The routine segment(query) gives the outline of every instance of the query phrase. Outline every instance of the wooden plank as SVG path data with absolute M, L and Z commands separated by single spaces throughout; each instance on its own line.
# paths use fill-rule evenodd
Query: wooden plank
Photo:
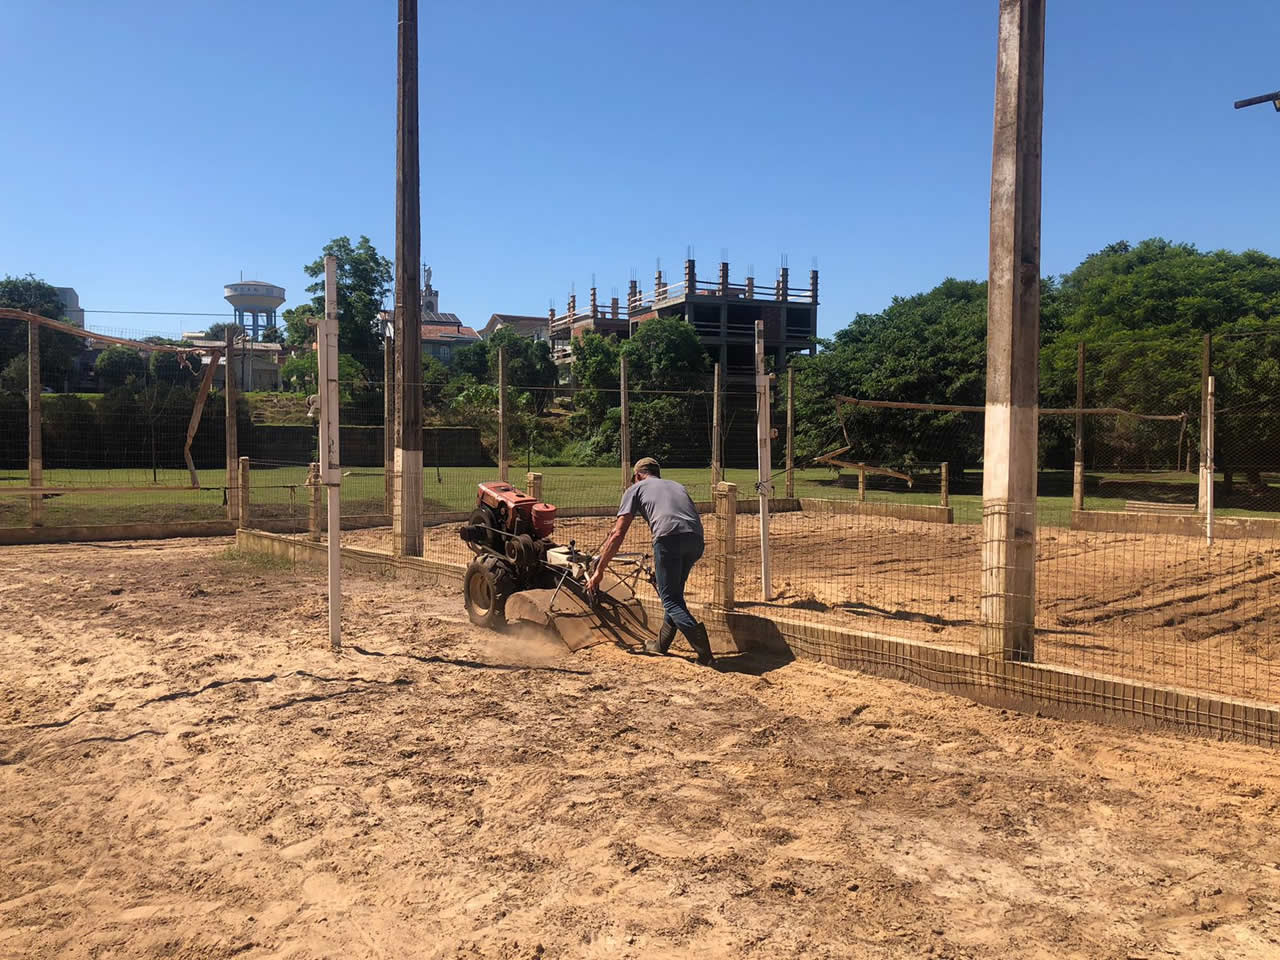
M 208 358 L 186 434 L 183 452 L 185 461 L 191 476 L 193 488 L 199 488 L 199 478 L 191 455 L 190 448 L 202 417 L 204 406 L 210 391 L 214 372 L 221 356 L 221 351 L 214 351 Z

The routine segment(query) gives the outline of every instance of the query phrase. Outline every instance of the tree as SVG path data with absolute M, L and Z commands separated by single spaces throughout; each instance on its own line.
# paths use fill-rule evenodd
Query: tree
M 481 340 L 463 346 L 454 351 L 450 369 L 455 377 L 470 377 L 478 382 L 487 382 L 490 377 L 489 341 Z
M 285 341 L 285 336 L 279 327 L 268 327 L 261 332 L 260 338 L 260 342 L 278 344 L 284 345 Z
M 140 354 L 131 348 L 115 345 L 103 351 L 96 360 L 94 369 L 100 390 L 105 391 L 127 385 L 131 379 L 140 380 L 146 375 L 146 364 Z
M 232 332 L 233 338 L 238 338 L 245 335 L 245 329 L 238 324 L 226 322 L 219 322 L 210 326 L 205 333 L 205 339 L 214 341 L 225 342 L 228 329 Z
M 0 372 L 0 392 L 22 394 L 26 392 L 28 381 L 28 359 L 26 353 L 15 355 Z
M 316 351 L 306 351 L 288 359 L 281 369 L 281 377 L 286 389 L 297 392 L 314 393 L 318 388 L 318 360 Z M 367 385 L 368 379 L 364 369 L 352 356 L 340 354 L 338 360 L 338 374 L 340 398 L 345 402 L 350 400 L 356 390 Z
M 54 320 L 64 319 L 64 309 L 56 288 L 31 274 L 20 277 L 6 276 L 0 282 L 0 306 L 18 309 Z M 76 336 L 42 328 L 40 335 L 41 378 L 46 385 L 61 386 L 71 373 L 76 355 L 83 349 L 83 341 Z M 6 368 L 16 356 L 27 353 L 27 324 L 18 320 L 0 319 L 0 368 Z
M 558 373 L 547 342 L 521 335 L 512 329 L 504 327 L 495 332 L 487 341 L 487 351 L 489 382 L 498 383 L 499 350 L 505 348 L 507 367 L 507 380 L 509 387 L 530 392 L 535 413 L 541 414 L 551 400 Z
M 198 377 L 204 364 L 200 354 L 190 353 L 181 355 L 166 351 L 156 351 L 151 354 L 149 365 L 150 374 L 155 381 L 173 385 L 189 385 L 194 378 Z
M 948 279 L 929 292 L 895 300 L 880 314 L 860 314 L 814 357 L 794 357 L 796 385 L 797 456 L 805 459 L 844 445 L 844 431 L 832 397 L 839 394 L 876 399 L 981 405 L 985 397 L 986 321 L 986 283 Z M 852 448 L 847 458 L 909 466 L 920 461 L 948 461 L 959 468 L 980 458 L 982 446 L 981 421 L 974 415 L 856 408 L 842 414 Z
M 705 387 L 708 368 L 707 354 L 696 331 L 683 317 L 659 315 L 640 324 L 629 340 L 621 344 L 621 353 L 628 361 L 629 385 L 638 390 L 681 392 Z
M 619 373 L 619 342 L 615 336 L 603 336 L 589 330 L 580 338 L 574 338 L 572 342 L 571 376 L 577 388 L 574 395 L 574 403 L 586 419 L 586 432 L 594 432 L 603 424 L 607 411 L 618 405 Z
M 318 309 L 312 303 L 305 303 L 285 310 L 282 316 L 284 321 L 286 334 L 285 343 L 292 347 L 307 347 L 315 341 L 315 327 L 311 321 L 318 320 L 323 314 L 323 308 Z
M 306 288 L 313 296 L 313 307 L 322 313 L 324 308 L 324 257 L 331 254 L 337 258 L 339 325 L 339 350 L 355 358 L 366 370 L 373 371 L 380 363 L 383 334 L 378 314 L 393 285 L 393 266 L 391 261 L 379 255 L 367 236 L 361 236 L 354 246 L 347 236 L 332 239 L 323 249 L 321 257 L 304 267 L 307 275 L 320 279 Z

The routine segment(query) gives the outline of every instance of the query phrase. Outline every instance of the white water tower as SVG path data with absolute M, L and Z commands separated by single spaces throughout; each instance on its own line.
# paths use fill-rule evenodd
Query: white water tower
M 277 325 L 276 311 L 285 301 L 285 288 L 259 281 L 241 281 L 224 286 L 224 298 L 233 306 L 236 322 L 255 341 L 260 340 L 263 329 L 274 329 Z

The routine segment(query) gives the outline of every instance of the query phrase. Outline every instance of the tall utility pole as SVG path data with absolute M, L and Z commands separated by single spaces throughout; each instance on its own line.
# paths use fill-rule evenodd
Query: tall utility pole
M 417 0 L 399 0 L 397 114 L 396 198 L 396 239 L 394 337 L 396 344 L 396 393 L 394 466 L 396 491 L 393 513 L 394 553 L 407 556 L 423 556 L 423 429 L 423 411 L 421 377 L 421 309 L 419 297 L 420 223 L 420 193 L 418 117 L 418 65 Z
M 1032 660 L 1034 655 L 1039 316 L 1040 294 L 1041 150 L 1042 146 L 1045 0 L 1000 0 L 990 209 L 988 354 L 984 448 L 982 585 L 980 653 L 1009 660 Z

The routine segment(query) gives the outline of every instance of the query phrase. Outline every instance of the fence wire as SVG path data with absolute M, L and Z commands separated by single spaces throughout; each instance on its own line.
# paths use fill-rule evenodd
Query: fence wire
M 1249 353 L 1223 349 L 1211 369 L 1221 385 L 1212 425 L 1202 417 L 1198 387 L 1163 405 L 1135 403 L 1135 395 L 1109 396 L 1105 379 L 1089 386 L 1086 407 L 1119 407 L 1132 413 L 1041 416 L 1035 499 L 1004 505 L 1004 528 L 984 506 L 983 415 L 971 412 L 860 409 L 836 416 L 833 396 L 797 396 L 797 410 L 833 410 L 829 417 L 797 422 L 789 464 L 784 378 L 772 389 L 771 458 L 765 470 L 774 499 L 768 526 L 769 590 L 762 576 L 756 392 L 750 379 L 729 378 L 720 397 L 721 435 L 715 438 L 712 379 L 627 392 L 631 461 L 653 455 L 707 512 L 708 551 L 687 586 L 691 602 L 713 604 L 724 552 L 732 551 L 735 612 L 908 642 L 958 654 L 994 656 L 1265 704 L 1280 704 L 1280 420 L 1256 368 L 1280 364 L 1268 341 Z M 196 399 L 194 382 L 151 383 L 145 378 L 106 395 L 48 395 L 41 406 L 44 472 L 39 521 L 46 526 L 229 520 L 238 507 L 244 525 L 302 537 L 324 537 L 323 490 L 315 485 L 317 427 L 302 392 L 243 395 L 235 412 L 236 456 L 228 470 L 224 392 L 214 389 L 196 426 L 191 451 L 199 486 L 195 489 L 182 452 Z M 597 389 L 515 379 L 509 383 L 505 409 L 507 476 L 521 488 L 528 473 L 541 474 L 542 498 L 559 508 L 556 539 L 594 553 L 610 529 L 626 481 L 621 448 L 622 397 L 616 381 Z M 477 484 L 498 478 L 501 420 L 495 383 L 442 378 L 423 382 L 422 478 L 425 557 L 457 564 L 471 559 L 456 530 L 476 503 Z M 344 379 L 341 392 L 341 512 L 345 543 L 390 552 L 396 477 L 382 383 Z M 26 468 L 26 401 L 12 392 L 0 398 L 0 528 L 30 526 L 33 500 Z M 715 478 L 735 484 L 739 511 L 732 547 L 711 537 Z M 649 553 L 648 530 L 634 524 L 622 551 Z M 1020 548 L 1035 556 L 1030 581 L 1012 574 Z M 1133 354 L 1093 358 L 1104 371 L 1123 370 Z M 1195 344 L 1170 353 L 1171 364 L 1197 361 Z M 1200 465 L 1211 425 L 1215 463 Z M 1034 533 L 1024 548 L 1012 542 L 1014 528 Z M 1212 493 L 1215 519 L 1209 536 L 1205 487 Z

